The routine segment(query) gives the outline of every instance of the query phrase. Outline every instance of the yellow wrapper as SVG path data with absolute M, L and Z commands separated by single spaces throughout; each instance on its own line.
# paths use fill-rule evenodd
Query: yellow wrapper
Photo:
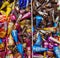
M 44 52 L 44 58 L 48 58 L 46 56 L 46 52 Z
M 27 33 L 31 32 L 31 29 L 27 29 L 27 31 L 26 29 Z
M 27 21 L 24 20 L 20 22 L 20 25 L 25 25 L 25 22 Z
M 10 13 L 12 9 L 8 7 L 6 12 L 5 14 L 7 17 Z
M 25 27 L 23 26 L 25 25 L 21 25 L 21 28 Z
M 10 13 L 13 8 L 14 10 L 14 2 L 10 3 L 12 4 L 7 5 L 6 17 L 7 16 L 10 14 Z
M 8 45 L 14 45 L 14 41 L 12 36 L 11 33 L 8 39 L 10 39 L 8 41 Z
M 2 49 L 3 51 L 4 47 L 4 43 L 3 43 L 1 44 L 0 45 L 0 49 Z
M 1 9 L 0 9 L 1 11 L 0 12 L 4 15 L 5 14 L 7 17 L 9 15 L 12 9 L 14 9 L 14 4 L 15 2 L 13 2 L 10 5 L 9 2 L 7 1 L 5 3 L 4 2 L 2 6 Z M 2 10 L 4 8 L 6 7 L 6 12 Z M 7 6 L 7 7 L 6 6 Z
M 14 24 L 13 22 L 10 22 L 8 26 L 8 34 L 7 32 L 8 36 L 11 32 L 13 28 Z
M 5 15 L 5 11 L 1 10 L 0 9 L 0 13 L 3 15 Z
M 7 0 L 5 3 L 4 2 L 1 8 L 2 9 L 6 7 L 9 3 Z
M 43 30 L 50 31 L 55 31 L 55 28 L 53 27 L 49 28 L 51 27 L 47 28 L 43 28 Z
M 8 55 L 11 57 L 9 58 L 13 58 L 13 54 Z
M 4 38 L 6 34 L 6 31 L 1 31 L 0 34 L 0 38 Z
M 26 48 L 26 43 L 25 44 L 24 42 L 23 47 Z

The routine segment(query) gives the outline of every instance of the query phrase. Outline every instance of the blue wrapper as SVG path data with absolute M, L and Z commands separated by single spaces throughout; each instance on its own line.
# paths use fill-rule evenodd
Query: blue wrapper
M 15 42 L 18 42 L 18 31 L 16 30 L 12 30 L 12 34 L 11 32 L 13 38 Z
M 43 52 L 48 51 L 48 48 L 43 48 L 39 46 L 34 45 L 32 48 L 32 51 L 35 52 Z
M 40 34 L 38 34 L 37 40 L 35 44 L 33 45 L 37 45 L 42 46 L 42 38 Z
M 0 37 L 0 45 L 2 43 L 2 39 Z
M 56 56 L 56 58 L 60 58 L 60 51 L 59 47 L 56 46 L 55 45 L 53 49 Z
M 38 16 L 34 17 L 36 18 L 36 27 L 39 27 L 39 25 L 41 22 L 43 18 L 42 16 Z
M 53 25 L 54 27 L 58 27 L 56 26 L 58 25 L 55 21 Z
M 22 54 L 22 58 L 23 58 L 23 45 L 21 44 L 17 44 L 16 47 L 19 53 Z
M 32 32 L 36 31 L 35 30 L 34 26 L 33 28 L 32 26 Z
M 26 8 L 29 4 L 31 1 L 32 0 L 19 0 L 19 5 L 20 9 Z

